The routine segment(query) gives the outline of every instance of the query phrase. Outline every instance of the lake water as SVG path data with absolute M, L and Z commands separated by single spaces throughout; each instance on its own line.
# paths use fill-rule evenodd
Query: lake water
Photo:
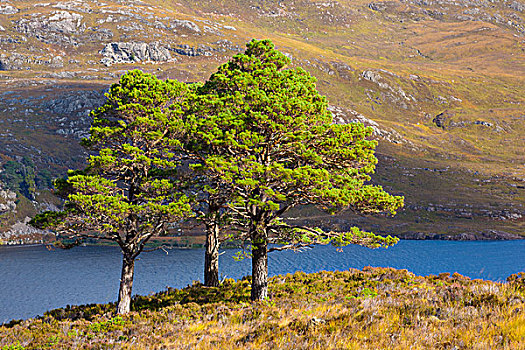
M 121 265 L 121 255 L 117 247 L 79 247 L 69 250 L 48 250 L 42 246 L 0 247 L 0 324 L 13 319 L 35 317 L 50 309 L 76 304 L 97 303 L 115 301 L 117 296 Z M 315 272 L 323 270 L 343 270 L 368 266 L 379 266 L 406 269 L 420 275 L 437 274 L 441 272 L 458 272 L 469 277 L 503 281 L 511 274 L 525 270 L 525 240 L 513 241 L 471 242 L 437 241 L 402 241 L 392 248 L 372 250 L 357 246 L 347 246 L 340 252 L 330 246 L 321 246 L 299 253 L 285 251 L 270 253 L 269 270 L 270 275 L 283 274 L 296 271 Z M 168 254 L 160 250 L 142 254 L 136 264 L 136 271 L 133 290 L 134 294 L 148 294 L 164 290 L 169 286 L 177 288 L 185 287 L 194 280 L 202 280 L 203 250 L 171 249 Z M 236 262 L 232 257 L 236 250 L 225 250 L 220 259 L 221 275 L 237 279 L 251 273 L 250 260 Z

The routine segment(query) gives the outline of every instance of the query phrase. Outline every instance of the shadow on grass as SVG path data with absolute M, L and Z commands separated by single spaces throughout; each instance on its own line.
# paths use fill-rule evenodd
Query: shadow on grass
M 132 300 L 131 311 L 139 311 L 146 310 L 155 311 L 172 305 L 194 303 L 201 305 L 216 303 L 237 303 L 250 301 L 250 285 L 251 277 L 248 276 L 238 281 L 231 279 L 224 280 L 219 287 L 207 287 L 198 282 L 194 282 L 192 285 L 182 289 L 169 288 L 165 291 L 146 296 L 135 295 Z M 45 312 L 43 316 L 39 317 L 45 321 L 58 320 L 76 320 L 83 319 L 91 322 L 96 316 L 108 314 L 109 315 L 115 314 L 116 302 L 103 304 L 90 304 L 74 306 L 67 305 L 65 308 L 59 308 Z M 7 327 L 12 327 L 24 321 L 22 320 L 14 320 L 3 325 Z

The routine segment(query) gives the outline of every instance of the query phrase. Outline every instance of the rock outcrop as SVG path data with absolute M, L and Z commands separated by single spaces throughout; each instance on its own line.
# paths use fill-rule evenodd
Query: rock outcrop
M 65 11 L 55 11 L 50 14 L 39 14 L 28 17 L 24 17 L 15 22 L 15 30 L 30 37 L 33 37 L 45 43 L 67 45 L 78 45 L 78 41 L 73 36 L 84 32 L 86 27 L 83 21 L 83 16 L 77 13 Z
M 157 42 L 148 43 L 140 42 L 114 42 L 106 45 L 100 52 L 104 57 L 101 61 L 104 65 L 109 66 L 120 63 L 152 62 L 163 62 L 172 61 L 173 59 L 168 49 Z
M 13 53 L 9 55 L 5 54 L 0 54 L 0 71 L 19 70 L 23 69 L 24 68 L 24 64 L 28 62 L 25 56 L 17 53 Z
M 7 15 L 11 14 L 15 14 L 19 12 L 19 9 L 9 4 L 4 4 L 6 5 L 0 5 L 0 14 Z
M 450 120 L 454 115 L 454 113 L 449 111 L 444 111 L 444 112 L 437 114 L 432 120 L 432 121 L 436 126 L 445 130 L 449 126 L 450 122 Z
M 9 190 L 0 190 L 0 214 L 2 214 L 9 211 L 13 211 L 16 210 L 16 193 Z
M 184 29 L 198 33 L 202 32 L 198 25 L 191 21 L 187 20 L 181 20 L 175 19 L 171 21 L 170 26 L 172 30 L 177 31 L 177 29 Z

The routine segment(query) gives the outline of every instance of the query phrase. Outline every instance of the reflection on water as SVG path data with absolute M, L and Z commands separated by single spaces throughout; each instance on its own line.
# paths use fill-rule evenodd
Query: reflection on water
M 99 303 L 117 300 L 121 258 L 118 247 L 79 247 L 69 250 L 59 250 L 49 251 L 43 246 L 26 247 L 0 247 L 0 323 L 13 319 L 33 317 L 51 309 L 74 304 Z M 469 277 L 503 281 L 511 274 L 525 270 L 525 240 L 515 241 L 469 242 L 432 241 L 402 241 L 393 248 L 372 250 L 356 246 L 345 247 L 341 253 L 330 246 L 321 246 L 299 253 L 285 251 L 270 254 L 269 275 L 292 273 L 298 270 L 313 272 L 324 270 L 342 270 L 367 266 L 385 266 L 406 269 L 420 275 L 437 274 L 441 272 L 458 272 Z M 136 264 L 135 282 L 133 288 L 134 294 L 148 294 L 163 290 L 168 286 L 178 288 L 191 284 L 193 280 L 202 280 L 203 250 L 192 250 L 172 249 L 166 253 L 161 250 L 142 254 Z M 221 276 L 237 279 L 251 273 L 250 260 L 238 262 L 232 259 L 235 250 L 226 250 L 220 257 Z

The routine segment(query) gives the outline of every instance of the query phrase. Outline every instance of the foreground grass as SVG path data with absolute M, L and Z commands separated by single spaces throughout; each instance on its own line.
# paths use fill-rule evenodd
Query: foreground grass
M 91 305 L 54 310 L 45 314 L 43 318 L 24 321 L 16 325 L 0 327 L 0 348 L 5 349 L 75 348 L 80 349 L 204 349 L 215 348 L 238 349 L 299 348 L 326 349 L 331 348 L 360 349 L 523 349 L 525 342 L 525 275 L 511 276 L 506 284 L 469 279 L 460 275 L 441 274 L 437 276 L 420 277 L 406 271 L 387 268 L 367 268 L 340 272 L 298 273 L 273 277 L 270 281 L 270 301 L 249 303 L 249 280 L 226 280 L 220 288 L 206 288 L 198 283 L 181 290 L 172 289 L 152 296 L 136 297 L 133 305 L 134 311 L 123 317 L 112 315 L 113 304 Z

